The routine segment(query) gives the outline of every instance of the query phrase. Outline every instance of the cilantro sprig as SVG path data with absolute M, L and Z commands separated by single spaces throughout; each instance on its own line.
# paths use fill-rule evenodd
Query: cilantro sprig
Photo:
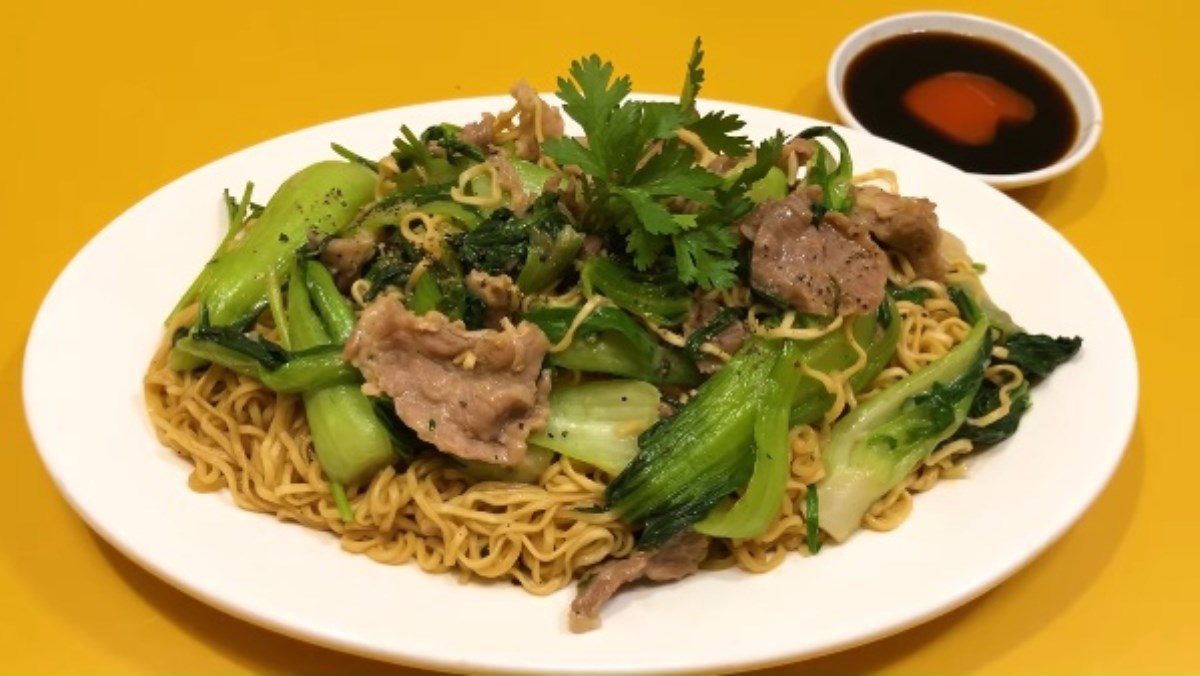
M 704 77 L 702 44 L 697 38 L 689 60 L 683 89 L 678 103 L 629 100 L 633 84 L 627 75 L 616 75 L 614 65 L 593 54 L 572 62 L 567 77 L 559 78 L 557 93 L 567 114 L 584 130 L 583 139 L 566 138 L 546 140 L 541 150 L 562 165 L 574 165 L 584 172 L 583 191 L 591 224 L 595 229 L 611 228 L 624 235 L 625 247 L 638 269 L 674 268 L 681 281 L 707 288 L 725 288 L 736 282 L 737 235 L 728 226 L 751 208 L 744 191 L 778 159 L 781 139 L 771 140 L 760 150 L 759 159 L 727 187 L 722 177 L 695 163 L 693 151 L 677 139 L 677 131 L 687 128 L 715 152 L 741 158 L 752 148 L 748 138 L 736 134 L 746 125 L 737 116 L 717 111 L 700 116 L 695 105 Z M 679 206 L 686 200 L 689 209 Z

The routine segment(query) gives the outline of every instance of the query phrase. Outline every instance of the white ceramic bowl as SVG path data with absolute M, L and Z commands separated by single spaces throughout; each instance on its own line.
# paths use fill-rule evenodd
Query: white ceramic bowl
M 1007 174 L 973 174 L 986 182 L 1000 189 L 1012 189 L 1040 183 L 1063 174 L 1072 169 L 1093 151 L 1099 138 L 1102 120 L 1101 106 L 1095 89 L 1083 71 L 1062 51 L 1028 31 L 988 18 L 969 14 L 942 12 L 913 12 L 885 17 L 861 27 L 843 40 L 832 55 L 827 71 L 827 89 L 835 109 L 843 122 L 850 127 L 871 132 L 855 118 L 844 98 L 843 85 L 847 68 L 851 61 L 867 47 L 893 36 L 917 32 L 948 32 L 977 37 L 1001 44 L 1040 65 L 1062 85 L 1078 117 L 1077 136 L 1070 150 L 1051 165 L 1032 171 Z

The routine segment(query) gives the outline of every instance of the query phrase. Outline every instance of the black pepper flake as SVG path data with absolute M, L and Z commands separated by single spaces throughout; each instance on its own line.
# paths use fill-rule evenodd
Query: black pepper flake
M 286 233 L 280 233 L 278 237 L 279 241 L 283 243 L 285 243 L 289 242 L 290 238 L 289 237 Z
M 427 425 L 429 430 L 432 431 L 436 429 L 436 421 L 432 418 L 428 420 L 428 424 Z

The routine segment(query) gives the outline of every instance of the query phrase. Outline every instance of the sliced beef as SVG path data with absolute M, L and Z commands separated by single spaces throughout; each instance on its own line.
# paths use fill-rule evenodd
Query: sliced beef
M 479 121 L 470 123 L 464 126 L 460 133 L 460 138 L 465 142 L 475 146 L 483 150 L 487 150 L 493 142 L 496 118 L 492 113 L 484 113 Z
M 803 220 L 811 222 L 812 212 L 812 204 L 821 201 L 823 191 L 817 186 L 802 186 L 782 200 L 768 200 L 759 204 L 748 214 L 736 222 L 735 226 L 742 237 L 751 242 L 755 241 L 758 232 L 765 224 L 776 228 L 779 221 L 808 216 Z
M 854 205 L 850 213 L 850 220 L 867 231 L 880 243 L 906 256 L 920 276 L 936 280 L 944 279 L 947 266 L 939 250 L 942 234 L 935 211 L 935 204 L 927 199 L 906 197 L 887 192 L 874 186 L 862 186 L 854 188 Z
M 359 230 L 349 237 L 335 237 L 318 244 L 320 248 L 319 260 L 329 269 L 339 289 L 346 292 L 354 281 L 359 278 L 361 270 L 375 255 L 376 238 L 374 234 L 363 230 Z
M 513 164 L 507 157 L 498 154 L 488 157 L 487 162 L 495 168 L 497 183 L 500 189 L 509 194 L 510 198 L 509 205 L 517 215 L 524 215 L 530 203 L 530 195 L 525 191 L 523 183 Z
M 682 328 L 686 337 L 708 325 L 721 311 L 721 306 L 713 300 L 699 297 L 694 299 L 688 316 L 685 320 Z M 742 321 L 735 320 L 709 340 L 713 344 L 727 354 L 733 355 L 740 349 L 748 334 Z M 715 372 L 723 366 L 723 362 L 711 356 L 705 355 L 697 363 L 699 370 L 706 374 Z
M 588 572 L 579 584 L 577 594 L 570 607 L 569 622 L 571 631 L 578 633 L 597 628 L 600 623 L 599 613 L 602 605 L 625 585 L 643 578 L 658 582 L 676 581 L 695 573 L 708 554 L 709 538 L 691 530 L 675 535 L 658 550 L 647 552 L 639 551 L 627 558 L 606 562 Z
M 815 225 L 812 221 L 812 198 L 819 195 L 819 189 L 795 192 L 782 199 L 762 203 L 738 225 L 741 232 L 753 241 L 751 264 L 751 284 L 757 290 L 793 307 L 801 312 L 826 316 L 858 314 L 873 311 L 883 299 L 888 267 L 886 256 L 865 231 L 854 222 L 840 214 L 828 214 Z
M 590 233 L 585 235 L 577 259 L 585 261 L 598 255 L 603 251 L 605 244 L 603 239 L 596 235 Z
M 542 331 L 532 323 L 506 324 L 504 330 L 467 330 L 461 321 L 452 322 L 435 310 L 419 316 L 408 311 L 396 296 L 379 297 L 364 310 L 345 348 L 343 356 L 363 373 L 367 388 L 391 395 L 397 416 L 423 440 L 454 456 L 505 465 L 516 465 L 525 457 L 527 436 L 545 426 L 548 414 L 549 375 L 541 366 L 550 343 Z
M 735 168 L 742 158 L 729 156 L 722 154 L 717 154 L 708 163 L 706 167 L 709 171 L 719 174 L 724 174 Z
M 563 137 L 564 124 L 559 110 L 545 103 L 537 94 L 536 90 L 522 79 L 511 88 L 510 93 L 516 100 L 519 113 L 515 146 L 516 154 L 523 159 L 534 161 L 540 157 L 540 140 Z M 541 138 L 539 138 L 539 119 Z
M 507 275 L 491 275 L 479 270 L 473 270 L 466 276 L 465 283 L 467 290 L 482 301 L 487 311 L 486 322 L 489 327 L 495 328 L 500 326 L 503 319 L 514 313 L 520 308 L 521 298 L 520 293 L 511 277 Z
M 816 141 L 810 139 L 806 139 L 797 135 L 784 144 L 782 149 L 781 156 L 785 158 L 791 153 L 795 153 L 797 159 L 797 163 L 801 166 L 806 165 L 816 152 Z

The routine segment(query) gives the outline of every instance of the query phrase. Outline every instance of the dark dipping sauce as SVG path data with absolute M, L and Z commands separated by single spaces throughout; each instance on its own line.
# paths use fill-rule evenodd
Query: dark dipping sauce
M 1061 84 L 1035 63 L 997 43 L 965 35 L 941 32 L 917 32 L 886 39 L 867 48 L 853 59 L 847 69 L 842 88 L 852 114 L 869 131 L 941 159 L 964 170 L 984 174 L 1008 174 L 1030 171 L 1049 166 L 1066 154 L 1076 140 L 1078 125 L 1076 112 Z M 905 94 L 913 86 L 937 75 L 966 72 L 991 78 L 1032 102 L 1036 111 L 1027 122 L 999 122 L 994 139 L 984 145 L 970 145 L 950 139 L 916 117 L 904 104 Z

